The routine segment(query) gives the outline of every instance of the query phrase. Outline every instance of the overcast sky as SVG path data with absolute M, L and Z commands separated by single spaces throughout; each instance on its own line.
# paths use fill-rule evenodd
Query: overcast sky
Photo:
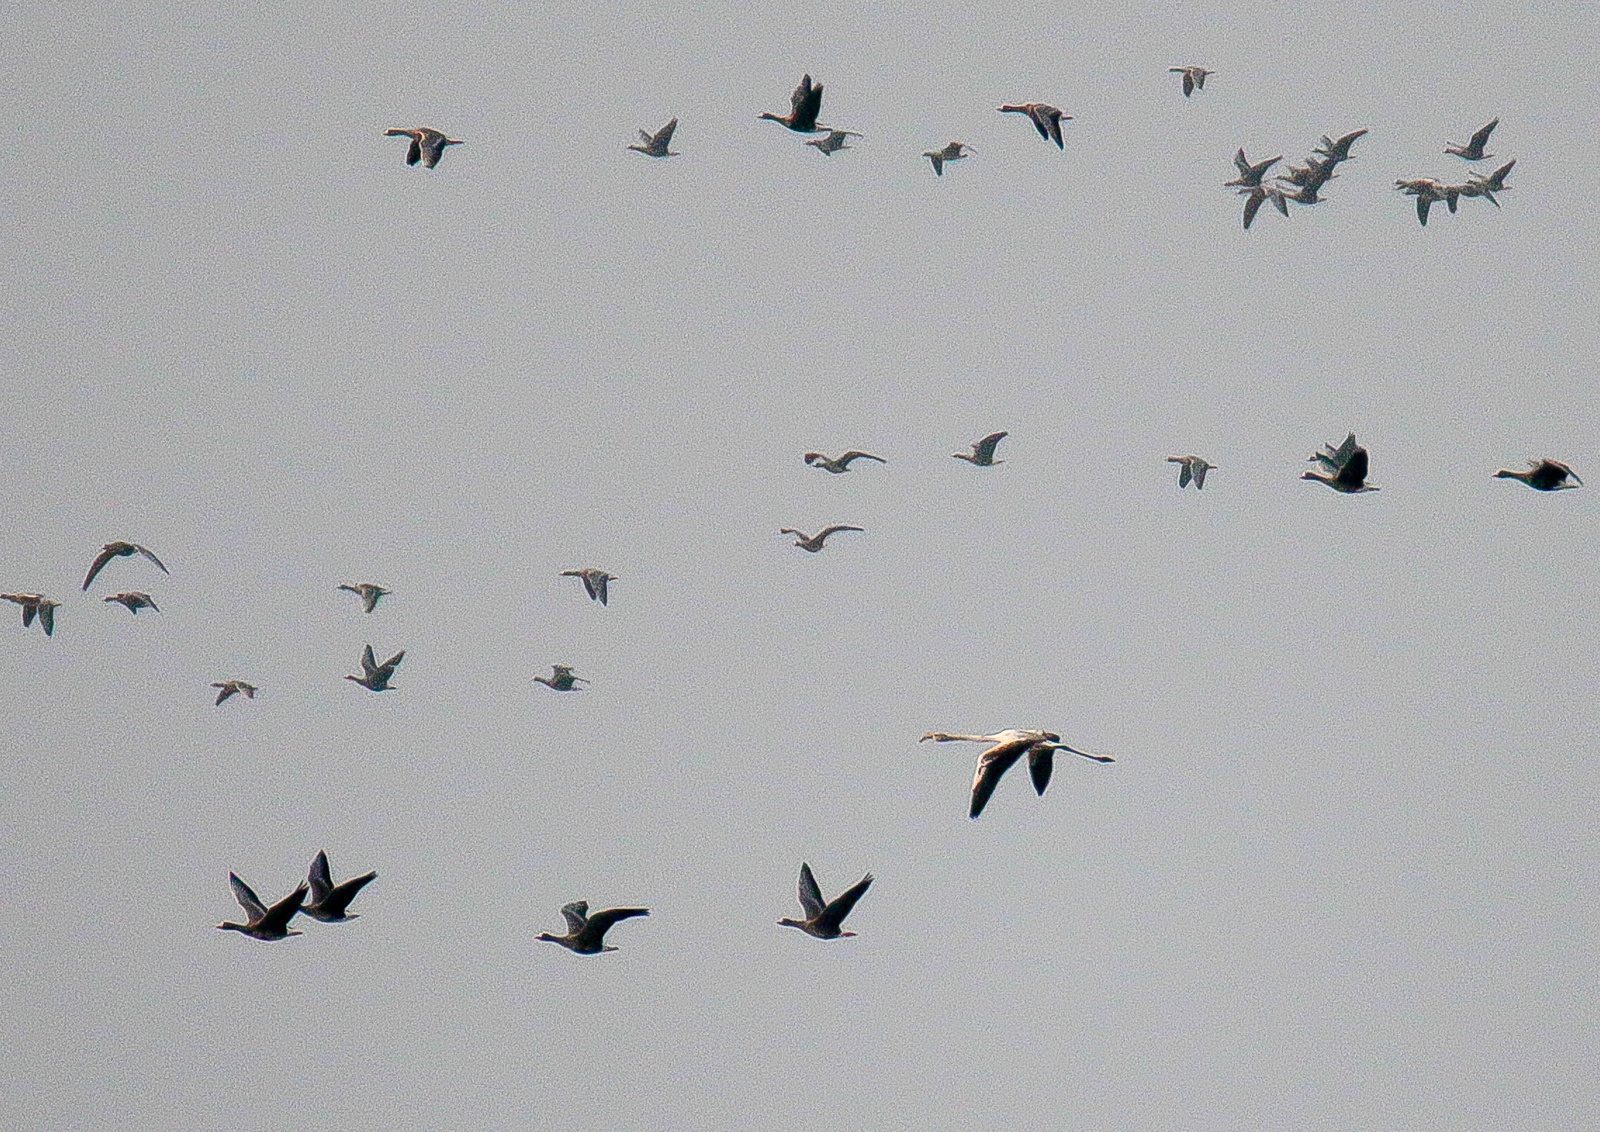
M 271 5 L 31 4 L 0 13 L 5 118 L 0 586 L 61 599 L 53 640 L 0 608 L 0 1123 L 23 1129 L 791 1129 L 1573 1130 L 1596 1127 L 1600 550 L 1595 234 L 1582 188 L 1600 161 L 1592 7 L 1452 4 L 813 5 L 377 4 L 359 0 L 281 15 Z M 322 848 L 339 878 L 377 869 L 350 922 L 267 945 L 227 932 L 230 868 L 277 900 Z M 916 744 L 923 731 L 1044 727 L 1116 763 L 1061 762 L 1043 800 L 1015 773 L 976 823 L 965 817 L 975 746 Z M 1370 128 L 1319 204 L 1241 228 L 1230 155 L 1304 160 L 1320 136 Z M 1516 157 L 1510 191 L 1419 224 L 1393 179 L 1471 171 L 1442 150 L 1498 115 L 1483 173 Z M 833 944 L 783 928 L 804 859 L 830 896 L 870 870 L 879 879 Z M 611 932 L 618 953 L 584 959 L 534 939 L 571 899 L 652 909 Z M 771 122 L 804 70 L 826 85 L 822 119 L 866 135 L 830 158 Z M 1382 492 L 1346 497 L 1298 479 L 1310 451 L 1356 430 Z M 1543 496 L 1490 475 L 1547 454 L 1592 477 L 1588 489 Z M 466 139 L 433 170 L 407 168 L 386 127 L 420 124 Z M 381 697 L 344 682 L 366 643 L 407 657 Z M 996 106 L 1030 99 L 1066 109 L 1064 154 Z M 149 545 L 172 570 L 119 558 L 81 595 L 95 549 L 112 538 Z M 836 478 L 802 465 L 802 452 L 857 447 L 887 459 Z M 623 147 L 676 115 L 679 157 L 653 162 Z M 1179 491 L 1166 455 L 1196 452 L 1216 463 L 1203 493 Z M 558 571 L 583 565 L 618 574 L 605 609 Z M 949 455 L 1002 428 L 1001 466 L 976 470 Z M 777 531 L 859 524 L 813 557 Z M 955 138 L 977 150 L 936 180 L 921 153 Z M 569 696 L 530 683 L 556 662 L 593 681 Z M 362 580 L 394 590 L 371 617 L 335 586 Z M 1187 62 L 1217 73 L 1187 102 L 1166 67 Z M 163 610 L 133 617 L 101 597 L 147 589 Z M 209 682 L 237 676 L 262 690 L 215 708 Z

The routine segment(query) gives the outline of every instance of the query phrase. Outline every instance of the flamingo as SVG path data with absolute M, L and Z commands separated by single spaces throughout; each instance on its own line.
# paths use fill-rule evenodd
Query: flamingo
M 1206 77 L 1215 73 L 1199 66 L 1177 66 L 1168 68 L 1169 73 L 1182 74 L 1182 89 L 1184 97 L 1189 98 L 1196 89 L 1203 89 Z
M 1097 762 L 1108 763 L 1115 761 L 1112 757 L 1087 753 L 1061 743 L 1059 735 L 1041 730 L 1008 729 L 992 735 L 971 735 L 936 732 L 927 733 L 919 741 L 970 741 L 992 744 L 980 754 L 973 781 L 969 817 L 975 819 L 980 815 L 1004 774 L 1024 755 L 1028 756 L 1030 776 L 1037 793 L 1042 796 L 1051 778 L 1054 752 L 1066 751 Z
M 803 862 L 799 876 L 799 899 L 805 914 L 805 920 L 782 918 L 777 924 L 797 928 L 816 938 L 826 940 L 855 937 L 857 933 L 840 930 L 842 923 L 873 882 L 874 876 L 869 872 L 858 882 L 831 901 L 824 902 L 820 889 L 808 864 Z
M 274 941 L 303 934 L 286 926 L 301 909 L 308 890 L 306 884 L 301 884 L 288 896 L 269 908 L 265 907 L 252 889 L 234 873 L 229 872 L 229 880 L 236 899 L 245 912 L 248 921 L 244 924 L 225 922 L 217 925 L 218 929 L 236 931 L 262 941 Z
M 624 919 L 650 915 L 647 908 L 614 908 L 589 914 L 587 901 L 575 901 L 562 907 L 561 912 L 567 922 L 569 930 L 564 937 L 541 932 L 536 939 L 558 944 L 578 954 L 588 955 L 617 951 L 616 947 L 603 945 L 604 936 L 613 924 Z
M 1168 456 L 1167 462 L 1177 463 L 1181 466 L 1179 484 L 1180 490 L 1186 487 L 1192 479 L 1197 489 L 1202 490 L 1206 473 L 1216 467 L 1199 456 L 1189 455 L 1185 456 Z
M 394 690 L 389 683 L 398 665 L 405 655 L 405 650 L 400 651 L 380 665 L 377 662 L 371 645 L 367 644 L 364 648 L 361 661 L 363 671 L 361 675 L 345 675 L 345 679 L 350 680 L 374 692 Z
M 809 466 L 835 474 L 842 474 L 848 472 L 850 463 L 858 459 L 866 459 L 878 462 L 887 463 L 884 459 L 863 451 L 849 450 L 834 460 L 819 452 L 808 452 L 803 455 L 804 462 Z
M 104 602 L 121 604 L 136 616 L 140 609 L 148 608 L 155 612 L 160 613 L 159 609 L 149 594 L 137 591 L 125 591 L 103 598 Z
M 757 119 L 776 121 L 792 131 L 802 133 L 814 133 L 823 128 L 818 126 L 817 121 L 822 99 L 823 87 L 820 83 L 814 84 L 810 75 L 806 73 L 791 95 L 791 111 L 786 117 L 764 112 Z
M 462 139 L 450 139 L 443 132 L 428 127 L 392 128 L 385 131 L 385 137 L 405 136 L 411 139 L 406 158 L 406 165 L 415 166 L 420 160 L 426 168 L 432 169 L 437 165 L 447 147 L 464 143 Z
M 1018 113 L 1024 114 L 1031 120 L 1041 137 L 1048 141 L 1054 141 L 1060 150 L 1064 148 L 1061 127 L 1062 120 L 1072 120 L 1072 116 L 1063 113 L 1059 108 L 1044 103 L 1030 102 L 1021 104 L 1007 104 L 1000 107 L 999 112 Z
M 129 542 L 119 540 L 105 544 L 92 563 L 82 585 L 82 590 L 86 591 L 96 576 L 113 557 L 130 557 L 137 554 L 147 558 L 161 569 L 163 573 L 170 573 L 157 556 L 145 547 Z
M 1499 123 L 1497 117 L 1472 135 L 1468 143 L 1464 146 L 1447 145 L 1444 152 L 1461 157 L 1466 160 L 1474 162 L 1495 156 L 1485 152 L 1484 148 L 1490 135 Z
M 332 923 L 345 922 L 358 918 L 358 914 L 346 912 L 347 907 L 362 888 L 377 877 L 376 872 L 371 872 L 336 885 L 332 882 L 329 863 L 325 851 L 319 851 L 310 868 L 308 880 L 312 900 L 301 909 L 302 913 L 316 920 Z
M 1528 461 L 1529 470 L 1521 472 L 1502 469 L 1496 472 L 1492 478 L 1506 478 L 1518 480 L 1539 491 L 1547 492 L 1575 488 L 1583 482 L 1569 466 L 1561 462 L 1546 458 Z
M 669 149 L 673 134 L 678 124 L 676 116 L 654 134 L 642 129 L 638 131 L 642 144 L 627 145 L 628 150 L 639 152 L 649 157 L 660 158 L 681 155 Z
M 25 629 L 31 626 L 36 616 L 48 638 L 53 635 L 55 609 L 60 607 L 60 602 L 47 599 L 43 595 L 34 593 L 0 593 L 0 598 L 18 604 L 21 608 L 22 625 Z
M 942 149 L 924 152 L 923 156 L 931 160 L 933 169 L 937 176 L 942 176 L 943 167 L 946 163 L 963 159 L 976 151 L 961 142 L 953 141 L 946 144 Z
M 1000 431 L 991 434 L 972 444 L 973 453 L 952 453 L 953 458 L 958 458 L 980 467 L 989 467 L 1006 461 L 994 460 L 994 453 L 998 443 L 1009 434 L 1005 431 Z
M 822 530 L 815 536 L 807 536 L 803 532 L 789 528 L 780 529 L 780 534 L 796 536 L 797 540 L 793 545 L 811 553 L 816 553 L 822 551 L 826 539 L 837 532 L 846 531 L 863 531 L 864 529 L 857 526 L 847 525 L 833 525 Z
M 337 586 L 338 590 L 356 594 L 361 600 L 364 612 L 369 614 L 373 612 L 381 598 L 393 592 L 375 583 L 359 583 L 354 585 L 344 584 Z
M 258 687 L 241 680 L 232 679 L 224 681 L 214 682 L 209 686 L 220 690 L 215 700 L 215 705 L 219 706 L 235 695 L 242 694 L 248 699 L 254 699 Z

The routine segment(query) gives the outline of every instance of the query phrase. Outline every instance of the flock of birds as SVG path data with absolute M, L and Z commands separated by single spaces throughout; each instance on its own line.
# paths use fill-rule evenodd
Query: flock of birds
M 236 873 L 228 873 L 233 894 L 246 915 L 245 923 L 223 922 L 217 927 L 268 942 L 302 934 L 289 926 L 297 915 L 332 924 L 356 919 L 347 909 L 358 893 L 378 875 L 373 871 L 335 885 L 325 851 L 316 853 L 307 878 L 287 896 L 268 907 Z M 929 732 L 920 741 L 983 743 L 970 789 L 969 817 L 979 818 L 1007 771 L 1025 758 L 1034 790 L 1042 797 L 1051 779 L 1056 753 L 1063 752 L 1099 763 L 1114 762 L 1111 756 L 1078 750 L 1052 731 L 1008 728 L 988 735 Z M 1325 135 L 1311 157 L 1269 182 L 1266 174 L 1282 157 L 1251 163 L 1241 147 L 1233 159 L 1240 176 L 1225 184 L 1246 198 L 1243 223 L 1247 230 L 1264 202 L 1288 216 L 1288 204 L 1314 205 L 1365 128 L 1334 138 Z M 809 864 L 802 862 L 797 890 L 804 918 L 777 921 L 823 940 L 851 937 L 842 924 L 875 879 L 870 872 L 831 901 L 825 900 Z M 585 900 L 563 905 L 566 934 L 540 933 L 537 938 L 586 956 L 617 950 L 604 942 L 607 932 L 620 921 L 650 914 L 645 907 L 617 907 L 591 913 Z M 796 133 L 824 135 L 805 141 L 828 157 L 862 134 L 819 124 L 824 87 L 806 74 L 792 94 L 789 114 L 759 114 Z M 1308 459 L 1318 467 L 1301 475 L 1347 495 L 1380 490 L 1366 481 L 1370 458 L 1352 431 L 1340 445 L 1325 444 Z M 1431 205 L 1442 201 L 1453 214 L 1461 197 L 1481 197 L 1497 205 L 1515 160 L 1488 175 L 1452 185 L 1431 178 L 1401 179 L 1396 186 L 1415 198 L 1419 221 L 1426 225 Z M 387 129 L 386 135 L 409 138 L 406 164 L 435 168 L 447 148 L 464 142 L 429 127 Z M 1538 458 L 1524 471 L 1498 470 L 1494 477 L 1516 479 L 1544 493 L 1576 487 L 1582 482 L 1566 463 Z M 1041 138 L 1064 150 L 1062 124 L 1073 117 L 1047 102 L 1003 104 L 999 112 L 1025 115 Z M 343 677 L 375 694 L 395 690 L 391 682 L 406 653 L 402 649 L 380 663 L 370 643 L 360 657 L 361 672 Z M 165 574 L 171 573 L 154 551 L 131 541 L 107 542 L 93 559 L 81 586 L 84 593 L 113 559 L 143 557 Z M 24 630 L 37 620 L 47 637 L 53 635 L 59 602 L 36 592 L 0 593 L 0 598 L 20 605 Z M 851 449 L 834 458 L 814 450 L 803 455 L 805 465 L 836 475 L 847 474 L 857 461 L 888 462 L 872 453 Z M 680 155 L 670 148 L 678 122 L 676 117 L 654 132 L 639 130 L 639 142 L 626 148 L 656 159 Z M 1009 433 L 997 430 L 952 456 L 980 469 L 999 466 L 995 451 Z M 580 580 L 589 599 L 606 607 L 614 574 L 588 566 L 559 573 Z M 801 550 L 818 554 L 837 533 L 864 531 L 860 526 L 835 523 L 810 536 L 795 528 L 780 529 Z M 1202 489 L 1214 464 L 1193 454 L 1166 458 L 1180 467 L 1178 487 Z M 1476 132 L 1465 146 L 1447 145 L 1445 152 L 1473 163 L 1493 157 L 1484 150 L 1498 118 Z M 578 692 L 587 681 L 567 665 L 553 664 L 551 675 L 531 678 L 556 692 Z M 924 153 L 936 173 L 976 152 L 963 142 L 956 141 Z M 338 585 L 358 598 L 365 614 L 373 614 L 390 590 L 374 582 Z M 134 613 L 161 611 L 149 593 L 127 589 L 103 598 Z M 253 701 L 259 688 L 243 679 L 213 681 L 217 707 L 238 696 Z M 1197 66 L 1173 67 L 1186 98 L 1203 89 L 1211 71 Z

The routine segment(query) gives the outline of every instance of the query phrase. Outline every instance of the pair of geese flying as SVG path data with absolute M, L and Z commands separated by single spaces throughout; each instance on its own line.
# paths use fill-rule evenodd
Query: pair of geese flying
M 347 912 L 348 906 L 363 887 L 376 878 L 375 871 L 337 884 L 333 884 L 326 851 L 319 851 L 311 866 L 307 881 L 301 884 L 288 896 L 269 907 L 265 906 L 250 886 L 231 871 L 229 880 L 236 899 L 246 915 L 246 923 L 223 922 L 217 926 L 219 930 L 231 930 L 264 941 L 275 941 L 304 933 L 288 928 L 295 914 L 302 914 L 323 922 L 338 923 L 358 918 L 358 914 Z M 309 892 L 310 903 L 305 902 Z
M 968 741 L 992 744 L 979 757 L 972 784 L 969 816 L 975 820 L 983 811 L 1003 776 L 1020 758 L 1027 757 L 1031 780 L 1038 795 L 1043 795 L 1052 777 L 1054 754 L 1060 750 L 1100 763 L 1115 762 L 1111 756 L 1090 754 L 1062 743 L 1058 734 L 1040 730 L 1008 729 L 992 735 L 971 735 L 937 732 L 926 733 L 919 741 L 941 742 Z

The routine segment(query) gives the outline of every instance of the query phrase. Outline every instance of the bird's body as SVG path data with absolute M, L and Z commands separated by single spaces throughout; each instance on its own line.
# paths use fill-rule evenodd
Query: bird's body
M 1539 491 L 1545 492 L 1576 488 L 1583 482 L 1569 466 L 1561 462 L 1546 458 L 1542 459 L 1529 459 L 1528 470 L 1519 472 L 1502 469 L 1496 472 L 1492 478 L 1506 478 L 1518 480 Z
M 1224 183 L 1224 187 L 1256 188 L 1262 185 L 1264 175 L 1268 169 L 1282 159 L 1281 155 L 1256 163 L 1250 163 L 1241 147 L 1236 153 L 1233 160 L 1240 175 L 1234 180 Z
M 115 557 L 130 557 L 136 554 L 147 558 L 165 573 L 170 573 L 157 556 L 145 547 L 129 542 L 119 540 L 105 544 L 92 563 L 82 585 L 83 592 L 87 590 L 94 579 L 109 561 Z
M 541 932 L 536 939 L 558 944 L 578 954 L 590 955 L 616 951 L 616 947 L 603 945 L 604 936 L 613 924 L 624 919 L 650 915 L 647 908 L 615 908 L 589 914 L 586 901 L 576 901 L 563 906 L 561 912 L 568 924 L 569 932 L 561 936 Z
M 378 664 L 372 647 L 369 643 L 364 648 L 361 660 L 362 675 L 346 675 L 344 678 L 375 692 L 394 690 L 389 683 L 399 663 L 403 660 L 405 650 L 400 651 L 381 664 Z
M 104 602 L 121 604 L 135 615 L 142 609 L 149 609 L 159 614 L 159 609 L 149 594 L 137 591 L 125 591 L 103 598 Z
M 0 598 L 18 604 L 21 608 L 22 625 L 25 629 L 31 626 L 36 617 L 47 637 L 53 636 L 54 620 L 54 612 L 62 603 L 45 598 L 42 594 L 32 593 L 0 593 Z
M 1416 198 L 1416 209 L 1420 224 L 1426 226 L 1432 203 L 1445 202 L 1450 212 L 1455 213 L 1460 189 L 1455 186 L 1450 186 L 1431 178 L 1397 179 L 1396 188 Z
M 209 686 L 220 690 L 215 700 L 215 705 L 220 706 L 233 696 L 242 694 L 248 699 L 253 699 L 259 688 L 242 680 L 231 679 L 224 681 L 214 682 Z
M 853 131 L 834 129 L 830 129 L 826 135 L 820 138 L 809 139 L 803 144 L 817 148 L 825 156 L 830 156 L 835 152 L 852 148 L 847 143 L 847 139 L 851 137 L 863 137 L 864 135 Z
M 354 585 L 344 584 L 338 586 L 339 590 L 355 594 L 361 599 L 363 611 L 369 614 L 373 612 L 381 598 L 393 592 L 375 583 L 358 583 Z
M 571 667 L 563 665 L 552 665 L 553 672 L 551 677 L 536 676 L 532 678 L 534 682 L 543 684 L 555 691 L 562 692 L 578 691 L 577 684 L 590 682 L 587 679 L 576 677 Z
M 414 166 L 420 162 L 427 168 L 434 169 L 448 146 L 463 144 L 463 140 L 450 138 L 442 132 L 428 127 L 411 128 L 392 128 L 385 131 L 385 135 L 390 137 L 401 136 L 409 138 L 410 142 L 405 161 L 408 166 Z
M 1309 471 L 1304 472 L 1300 478 L 1322 483 L 1339 492 L 1349 494 L 1377 491 L 1378 487 L 1365 483 L 1369 462 L 1367 450 L 1357 445 L 1330 475 Z
M 269 908 L 264 906 L 253 890 L 235 874 L 230 872 L 229 879 L 236 899 L 246 914 L 247 922 L 243 924 L 224 922 L 216 926 L 221 930 L 233 930 L 262 941 L 275 941 L 302 933 L 287 926 L 295 914 L 301 911 L 308 890 L 306 884 L 301 884 L 290 895 Z
M 1189 98 L 1196 89 L 1203 89 L 1206 77 L 1215 73 L 1199 66 L 1177 66 L 1168 68 L 1169 73 L 1182 74 L 1182 90 L 1184 97 Z
M 1000 431 L 991 434 L 972 444 L 973 453 L 953 453 L 953 458 L 961 459 L 979 467 L 989 467 L 1005 462 L 994 458 L 994 453 L 998 443 L 1009 434 L 1005 431 Z
M 806 917 L 802 921 L 784 917 L 778 921 L 778 925 L 795 927 L 816 938 L 825 940 L 854 937 L 857 933 L 842 930 L 841 924 L 875 879 L 870 872 L 854 885 L 829 902 L 823 900 L 820 889 L 808 864 L 802 863 L 799 879 L 799 899 Z
M 820 127 L 817 122 L 823 94 L 823 85 L 819 83 L 814 84 L 810 75 L 806 73 L 791 95 L 791 113 L 781 116 L 765 112 L 757 116 L 759 120 L 771 120 L 779 123 L 792 131 L 802 133 L 814 133 L 826 127 Z
M 1469 174 L 1466 185 L 1460 187 L 1460 196 L 1479 196 L 1488 200 L 1498 208 L 1498 202 L 1494 194 L 1511 188 L 1505 182 L 1516 162 L 1514 158 L 1486 178 Z
M 654 158 L 661 158 L 681 155 L 669 149 L 673 134 L 678 124 L 676 116 L 654 134 L 642 129 L 639 130 L 640 144 L 631 144 L 625 148 Z
M 1047 141 L 1052 141 L 1061 149 L 1065 148 L 1060 124 L 1064 120 L 1072 120 L 1072 116 L 1051 105 L 1037 102 L 1030 102 L 1021 104 L 1006 104 L 999 107 L 1000 112 L 1025 114 L 1032 122 L 1040 136 Z
M 849 525 L 833 525 L 824 529 L 814 536 L 808 536 L 796 529 L 786 528 L 780 530 L 780 534 L 796 536 L 795 546 L 811 553 L 816 553 L 822 551 L 826 539 L 837 532 L 846 531 L 863 531 L 861 527 Z
M 842 474 L 848 472 L 853 461 L 859 459 L 865 459 L 883 463 L 888 463 L 884 459 L 863 451 L 852 450 L 845 452 L 837 458 L 830 458 L 819 452 L 808 452 L 803 455 L 804 462 L 809 466 L 835 474 Z
M 1469 161 L 1480 161 L 1495 156 L 1485 152 L 1485 146 L 1490 135 L 1498 124 L 1498 117 L 1475 132 L 1465 146 L 1446 145 L 1444 153 L 1457 156 Z
M 1188 455 L 1186 456 L 1168 456 L 1167 462 L 1179 463 L 1180 467 L 1180 477 L 1179 482 L 1180 490 L 1187 487 L 1192 478 L 1197 490 L 1203 489 L 1206 473 L 1216 467 L 1199 456 Z
M 1037 793 L 1042 796 L 1052 775 L 1054 752 L 1065 751 L 1093 761 L 1108 763 L 1114 761 L 1110 756 L 1092 755 L 1061 743 L 1059 735 L 1041 730 L 1008 729 L 992 735 L 971 735 L 936 732 L 925 734 L 919 742 L 932 740 L 936 742 L 969 741 L 992 744 L 980 754 L 973 781 L 969 816 L 974 819 L 980 815 L 1003 776 L 1024 755 L 1028 756 L 1030 776 Z
M 347 907 L 361 889 L 378 876 L 373 871 L 335 885 L 332 881 L 329 864 L 325 851 L 319 851 L 312 864 L 308 876 L 310 902 L 305 904 L 301 910 L 303 914 L 320 921 L 332 923 L 345 922 L 358 918 L 358 914 L 346 912 Z
M 560 576 L 581 578 L 590 599 L 604 605 L 608 604 L 608 582 L 619 578 L 601 569 L 590 568 L 562 571 Z
M 953 141 L 946 144 L 942 149 L 924 152 L 923 156 L 930 160 L 935 174 L 942 177 L 943 166 L 947 163 L 963 159 L 976 151 L 962 142 Z

